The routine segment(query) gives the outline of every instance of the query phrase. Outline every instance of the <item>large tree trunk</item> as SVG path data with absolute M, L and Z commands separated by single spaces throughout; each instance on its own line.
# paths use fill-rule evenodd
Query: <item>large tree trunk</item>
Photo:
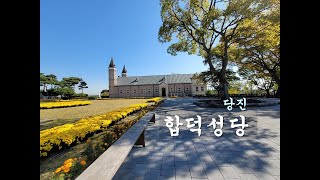
M 278 88 L 276 92 L 276 95 L 275 96 L 279 98 L 280 98 L 280 77 L 279 79 L 278 75 L 274 74 L 273 77 L 275 81 L 278 86 Z
M 276 97 L 280 98 L 280 76 L 278 75 L 276 70 L 272 69 L 271 69 L 267 67 L 268 72 L 272 75 L 271 76 L 275 82 L 278 86 L 278 89 L 276 93 Z
M 219 85 L 221 89 L 219 90 L 221 90 L 220 94 L 220 98 L 223 100 L 229 99 L 228 87 L 228 83 L 226 77 L 226 70 L 228 62 L 228 41 L 223 33 L 222 38 L 224 41 L 224 54 L 222 60 L 222 68 L 219 74 Z
M 266 93 L 266 96 L 269 97 L 270 97 L 270 89 L 265 89 Z
M 226 79 L 226 73 L 222 73 L 224 74 L 220 74 L 219 79 L 219 95 L 221 99 L 221 100 L 225 100 L 229 98 L 228 87 L 228 83 Z
M 278 88 L 275 95 L 276 97 L 280 98 L 280 82 L 278 85 Z
M 219 81 L 219 87 L 218 93 L 221 100 L 224 100 L 229 98 L 228 89 L 228 83 L 226 77 L 226 68 L 228 60 L 228 57 L 225 56 L 222 63 L 222 68 L 220 71 L 220 72 L 215 69 L 213 65 L 211 59 L 212 61 L 212 55 L 210 52 L 206 52 L 208 53 L 207 60 L 209 67 L 210 72 L 214 75 L 218 77 Z M 227 51 L 225 49 L 225 55 L 227 55 Z

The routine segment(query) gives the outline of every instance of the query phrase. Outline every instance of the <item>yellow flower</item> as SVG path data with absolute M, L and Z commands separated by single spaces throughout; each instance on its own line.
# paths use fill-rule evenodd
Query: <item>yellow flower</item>
M 69 163 L 71 163 L 72 165 L 73 159 L 71 158 L 67 160 L 64 162 L 64 166 L 65 165 Z
M 59 173 L 61 171 L 61 167 L 60 167 L 56 169 L 55 173 Z
M 92 117 L 84 118 L 74 123 L 61 125 L 62 126 L 57 126 L 52 128 L 40 131 L 40 157 L 47 156 L 47 153 L 51 151 L 56 144 L 60 148 L 62 144 L 67 144 L 65 145 L 70 146 L 73 142 L 80 141 L 84 138 L 87 134 L 92 133 L 105 128 L 109 126 L 113 122 L 117 122 L 123 117 L 127 116 L 131 113 L 142 109 L 148 106 L 148 103 L 144 103 L 140 104 L 136 104 L 106 113 L 107 114 Z M 72 162 L 74 161 L 70 160 L 64 163 Z M 88 143 L 92 140 L 88 139 L 87 142 Z
M 63 171 L 64 173 L 68 173 L 70 170 L 70 168 L 68 167 L 64 168 Z
M 64 165 L 64 166 L 68 168 L 70 168 L 72 166 L 72 162 L 70 162 Z
M 40 103 L 40 109 L 46 109 L 55 108 L 70 107 L 77 106 L 88 105 L 92 103 L 89 101 L 60 101 L 58 102 L 52 102 L 44 103 Z
M 83 160 L 79 163 L 84 166 L 86 165 L 86 161 Z

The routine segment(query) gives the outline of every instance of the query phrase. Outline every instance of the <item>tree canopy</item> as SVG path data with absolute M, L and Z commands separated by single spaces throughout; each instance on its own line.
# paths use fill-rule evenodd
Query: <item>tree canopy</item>
M 82 80 L 81 82 L 80 80 L 80 84 L 78 86 L 79 90 L 82 90 L 82 95 L 83 93 L 83 89 L 88 88 L 87 83 L 86 82 Z
M 277 87 L 277 94 L 280 95 L 280 13 L 280 0 L 273 0 L 268 2 L 270 4 L 270 8 L 262 13 L 258 16 L 252 19 L 247 19 L 240 25 L 236 34 L 237 43 L 235 43 L 234 48 L 230 52 L 234 57 L 230 60 L 236 63 L 239 67 L 239 71 L 242 75 L 248 79 L 256 81 L 255 82 L 256 85 L 258 81 L 263 82 L 268 82 L 269 86 L 273 87 L 274 82 Z M 263 83 L 263 87 L 267 84 Z
M 43 87 L 42 91 L 45 95 L 49 95 L 49 99 L 51 96 L 55 96 L 60 95 L 64 98 L 70 99 L 72 97 L 76 94 L 74 89 L 75 89 L 76 84 L 81 91 L 82 89 L 82 95 L 83 93 L 83 89 L 88 87 L 86 82 L 81 79 L 83 78 L 75 77 L 63 77 L 61 81 L 58 80 L 56 75 L 52 74 L 46 75 L 44 73 L 40 73 L 40 88 L 41 86 Z M 48 85 L 51 85 L 51 89 L 47 89 Z
M 216 76 L 219 84 L 220 93 L 219 94 L 222 99 L 228 98 L 228 82 L 226 78 L 227 65 L 229 64 L 229 50 L 231 45 L 239 40 L 237 37 L 242 33 L 238 29 L 242 23 L 255 18 L 260 14 L 270 8 L 270 3 L 266 0 L 187 0 L 160 0 L 161 4 L 161 12 L 162 24 L 159 29 L 158 38 L 161 43 L 175 41 L 169 47 L 167 51 L 173 55 L 177 55 L 177 52 L 186 52 L 189 54 L 196 54 L 204 58 L 203 62 L 209 65 L 209 71 L 212 75 Z

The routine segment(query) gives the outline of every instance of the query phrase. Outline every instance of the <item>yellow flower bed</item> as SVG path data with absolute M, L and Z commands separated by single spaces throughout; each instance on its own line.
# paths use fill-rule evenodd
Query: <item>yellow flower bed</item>
M 66 145 L 70 146 L 72 143 L 83 139 L 87 134 L 92 133 L 107 127 L 114 121 L 117 121 L 125 117 L 129 114 L 139 110 L 148 106 L 148 103 L 143 103 L 141 104 L 135 104 L 130 106 L 106 113 L 106 114 L 81 119 L 74 123 L 70 124 L 66 124 L 52 128 L 40 131 L 40 156 L 47 156 L 48 152 L 50 152 L 54 146 L 58 146 L 61 150 L 62 145 Z
M 40 109 L 45 109 L 58 108 L 67 107 L 82 106 L 91 104 L 91 102 L 89 101 L 61 101 L 59 102 L 54 102 L 40 103 Z
M 157 97 L 150 99 L 146 102 L 153 102 L 157 104 L 158 103 L 163 100 L 161 99 L 163 98 Z

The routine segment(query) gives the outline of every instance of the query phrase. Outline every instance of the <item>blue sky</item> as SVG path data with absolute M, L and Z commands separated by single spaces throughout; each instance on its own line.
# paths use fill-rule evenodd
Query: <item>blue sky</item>
M 158 30 L 162 23 L 160 15 L 160 5 L 159 0 L 147 0 L 127 1 L 119 0 L 115 1 L 99 0 L 90 1 L 86 0 L 40 0 L 40 72 L 47 74 L 56 74 L 59 80 L 63 77 L 68 77 L 73 76 L 80 77 L 88 83 L 89 88 L 83 91 L 91 95 L 99 94 L 104 89 L 108 89 L 108 67 L 111 57 L 114 58 L 117 69 L 117 75 L 120 75 L 124 64 L 128 72 L 128 76 L 152 75 L 178 73 L 193 73 L 203 71 L 208 68 L 203 65 L 201 57 L 184 53 L 179 53 L 176 57 L 167 53 L 167 48 L 171 43 L 161 44 L 158 40 Z

